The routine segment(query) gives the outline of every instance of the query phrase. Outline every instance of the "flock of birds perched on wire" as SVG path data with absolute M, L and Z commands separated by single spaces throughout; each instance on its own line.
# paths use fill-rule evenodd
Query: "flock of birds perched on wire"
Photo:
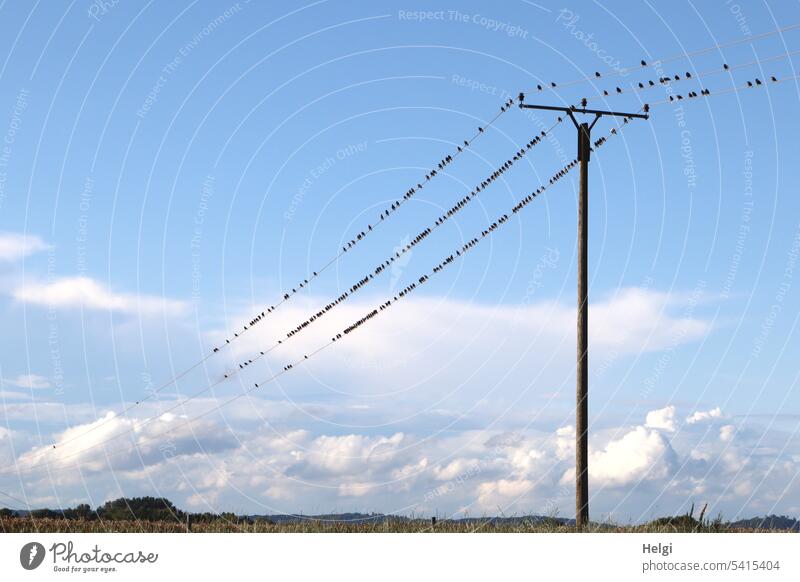
M 256 357 L 240 363 L 238 369 L 243 369 L 285 341 L 300 333 L 386 270 L 394 261 L 429 237 L 433 231 L 463 209 L 479 194 L 509 170 L 535 146 L 540 143 L 563 118 L 559 117 L 550 129 L 539 133 L 444 213 L 409 242 L 313 315 L 290 330 L 268 350 L 261 351 Z M 499 117 L 513 108 L 516 100 L 510 99 L 501 105 L 499 112 L 482 126 L 469 138 L 459 142 L 454 151 L 446 155 L 425 174 L 423 179 L 409 189 L 398 199 L 390 204 L 379 214 L 377 223 L 368 225 L 360 231 L 326 264 L 314 271 L 289 291 L 282 293 L 281 300 L 260 312 L 218 346 L 214 347 L 211 353 L 217 353 L 254 326 L 262 322 L 283 303 L 305 288 L 324 271 L 363 240 L 381 223 L 387 220 L 437 176 L 494 124 Z M 297 362 L 286 364 L 280 373 L 267 380 L 274 380 L 280 374 L 292 370 L 296 364 L 302 362 L 353 332 L 410 294 L 464 255 L 510 220 L 506 212 L 480 231 L 480 235 L 471 239 L 434 266 L 429 274 L 425 274 L 333 336 L 329 342 L 310 354 L 306 354 Z M 538 188 L 518 201 L 510 210 L 510 214 L 516 214 L 568 174 L 579 163 L 574 159 L 557 171 Z M 683 75 L 661 76 L 656 80 L 642 80 L 631 85 L 633 91 L 693 80 L 703 75 L 693 75 L 687 71 Z M 768 82 L 755 77 L 742 85 L 714 93 L 721 94 L 758 87 Z M 710 89 L 703 87 L 685 94 L 688 99 L 712 96 Z M 618 128 L 612 128 L 607 136 L 601 137 L 593 142 L 593 149 L 603 146 L 609 138 L 620 133 Z M 684 100 L 684 95 L 670 94 L 668 99 L 641 107 L 646 112 L 652 105 Z M 593 98 L 602 98 L 627 91 L 617 85 L 612 91 L 605 89 Z M 183 372 L 150 393 L 148 399 L 183 376 Z M 536 85 L 539 91 L 558 88 L 556 81 L 545 85 Z M 771 83 L 782 82 L 775 74 L 763 77 Z M 582 79 L 565 83 L 564 86 L 590 80 L 588 75 Z M 101 426 L 94 424 L 91 430 L 70 438 L 76 439 Z M 207 389 L 185 399 L 183 403 L 205 393 Z M 729 71 L 733 68 L 724 63 L 721 70 Z M 600 72 L 595 72 L 594 79 L 604 78 Z M 191 370 L 208 358 L 211 354 L 187 370 Z M 253 390 L 263 385 L 266 381 L 254 384 Z M 647 68 L 647 61 L 641 60 L 641 68 Z M 588 99 L 583 98 L 580 105 L 586 107 Z M 231 372 L 224 375 L 224 380 L 232 376 Z M 619 129 L 630 120 L 626 117 Z M 789 57 L 792 53 L 772 58 Z M 148 398 L 135 402 L 138 406 Z M 226 403 L 243 395 L 239 394 Z M 123 413 L 131 409 L 131 404 Z
M 484 190 L 501 177 L 517 162 L 523 159 L 532 148 L 542 142 L 555 125 L 563 121 L 559 117 L 555 124 L 548 130 L 543 130 L 477 185 L 466 195 L 459 200 L 449 209 L 436 219 L 432 225 L 424 229 L 402 247 L 396 250 L 369 273 L 344 291 L 336 298 L 308 318 L 286 333 L 284 339 L 278 340 L 271 347 L 260 352 L 254 357 L 239 363 L 238 370 L 243 369 L 260 359 L 286 340 L 293 337 L 309 327 L 370 282 L 389 268 L 396 261 L 426 239 L 431 233 L 461 211 Z M 515 100 L 510 98 L 502 107 L 506 108 L 512 106 Z M 224 377 L 229 378 L 233 373 L 227 372 Z

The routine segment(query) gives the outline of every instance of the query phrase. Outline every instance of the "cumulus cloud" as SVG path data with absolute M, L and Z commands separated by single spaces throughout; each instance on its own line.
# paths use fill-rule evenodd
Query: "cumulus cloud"
M 671 405 L 661 409 L 651 411 L 647 414 L 645 424 L 646 427 L 656 429 L 661 429 L 670 432 L 674 432 L 676 429 L 675 417 L 676 417 L 676 407 Z
M 38 236 L 13 233 L 0 233 L 0 261 L 7 262 L 12 262 L 49 248 L 49 246 Z
M 337 431 L 281 428 L 281 414 L 272 409 L 270 424 L 254 424 L 246 431 L 211 415 L 186 427 L 184 418 L 170 414 L 155 416 L 153 422 L 108 414 L 53 436 L 57 447 L 14 448 L 28 451 L 17 459 L 30 498 L 45 498 L 56 487 L 61 498 L 83 499 L 81 476 L 89 474 L 85 487 L 101 496 L 122 486 L 121 494 L 155 494 L 169 497 L 182 507 L 213 510 L 248 507 L 250 512 L 325 511 L 380 511 L 404 513 L 550 514 L 574 505 L 574 427 L 568 426 L 546 430 L 493 431 L 475 430 L 443 432 L 434 439 L 392 431 L 381 434 L 341 429 Z M 590 443 L 590 484 L 597 495 L 592 508 L 597 515 L 613 514 L 636 522 L 653 514 L 649 505 L 655 497 L 663 511 L 673 513 L 695 496 L 728 516 L 747 508 L 752 514 L 797 506 L 800 493 L 786 488 L 800 468 L 799 444 L 794 440 L 784 452 L 767 454 L 770 437 L 754 430 L 752 440 L 737 426 L 725 425 L 717 438 L 708 439 L 704 431 L 672 431 L 678 408 L 669 406 L 644 413 L 643 424 L 598 430 Z M 0 486 L 13 493 L 16 477 L 0 478 Z M 0 430 L 0 442 L 10 438 Z M 78 461 L 82 475 L 72 469 Z
M 13 292 L 14 298 L 21 302 L 58 308 L 63 307 L 73 308 L 81 306 L 86 309 L 119 311 L 128 313 L 151 314 L 182 314 L 189 308 L 185 302 L 156 296 L 114 292 L 106 286 L 88 277 L 80 276 L 62 278 L 49 282 L 30 282 L 17 287 Z
M 692 424 L 700 423 L 705 421 L 722 417 L 722 412 L 719 406 L 715 408 L 707 411 L 697 411 L 695 412 L 687 418 L 687 423 Z
M 209 421 L 200 420 L 189 423 L 183 418 L 167 412 L 156 418 L 139 420 L 119 416 L 109 411 L 106 415 L 93 422 L 72 427 L 55 436 L 53 444 L 32 449 L 19 457 L 18 467 L 23 470 L 54 470 L 73 469 L 79 465 L 82 471 L 95 472 L 109 470 L 130 470 L 150 465 L 163 463 L 177 456 L 199 453 L 211 454 L 233 447 L 235 443 L 230 432 Z
M 663 479 L 671 473 L 675 466 L 676 455 L 667 439 L 657 430 L 653 430 L 643 426 L 638 426 L 619 439 L 611 441 L 605 448 L 590 455 L 589 466 L 590 479 L 602 486 L 620 487 L 633 484 L 641 480 Z

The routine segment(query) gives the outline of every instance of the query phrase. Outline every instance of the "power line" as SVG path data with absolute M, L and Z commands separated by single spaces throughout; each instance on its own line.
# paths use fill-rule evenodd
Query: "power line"
M 785 82 L 800 79 L 800 74 L 792 76 L 779 78 L 773 75 L 766 76 L 763 81 L 761 77 L 757 77 L 747 81 L 741 85 L 726 89 L 712 91 L 709 89 L 701 89 L 700 93 L 694 92 L 687 93 L 685 96 L 682 94 L 672 95 L 667 99 L 648 104 L 651 108 L 657 106 L 692 99 L 723 95 L 733 93 L 737 93 L 745 91 L 749 89 L 756 89 L 770 85 L 776 85 Z
M 358 328 L 401 299 L 406 297 L 436 274 L 460 258 L 510 219 L 504 214 L 483 230 L 479 237 L 475 237 L 455 252 L 444 259 L 432 269 L 430 275 L 424 275 L 400 292 L 395 299 L 388 300 L 380 305 L 333 337 L 330 341 L 295 361 L 286 365 L 278 372 L 266 379 L 256 383 L 251 387 L 214 407 L 176 426 L 170 427 L 163 431 L 154 435 L 148 435 L 150 439 L 161 437 L 207 416 L 234 402 L 284 375 L 312 358 Z M 60 460 L 69 459 L 139 430 L 153 421 L 197 398 L 221 382 L 216 382 L 203 390 L 155 415 L 138 423 L 133 427 L 95 444 L 62 456 Z M 546 190 L 567 175 L 578 162 L 573 160 L 552 176 L 548 182 L 522 200 L 511 209 L 511 214 L 516 214 Z M 28 473 L 42 466 L 49 466 L 48 462 L 41 462 L 20 472 L 15 461 L 15 465 L 6 468 L 16 468 L 16 474 Z M 607 138 L 601 138 L 594 143 L 595 148 L 603 146 Z M 43 449 L 37 456 L 42 457 L 53 450 L 57 450 L 55 445 L 53 449 Z M 74 468 L 69 466 L 57 470 L 65 470 Z M 610 135 L 618 133 L 615 129 Z M 107 451 L 106 460 L 110 456 Z
M 339 261 L 349 248 L 345 247 L 326 263 L 293 288 L 291 293 L 283 293 L 281 299 L 255 316 L 239 331 L 234 333 L 218 346 L 214 348 L 202 358 L 150 391 L 144 396 L 123 410 L 120 414 L 124 414 L 144 402 L 149 400 L 196 369 L 244 334 L 255 325 L 263 321 L 267 314 L 273 311 L 286 302 L 296 293 L 306 287 L 321 274 Z M 499 112 L 477 130 L 472 136 L 457 145 L 455 152 L 444 157 L 433 170 L 428 173 L 423 180 L 406 192 L 404 196 L 393 203 L 381 214 L 378 221 L 374 226 L 370 224 L 352 240 L 351 248 L 366 238 L 366 235 L 374 230 L 399 208 L 401 204 L 411 198 L 438 174 L 439 170 L 452 163 L 456 158 L 473 145 L 476 140 L 495 124 L 498 119 L 513 106 L 514 100 L 510 99 L 502 105 Z
M 372 271 L 352 285 L 335 299 L 323 307 L 310 317 L 286 333 L 283 339 L 275 341 L 271 347 L 261 351 L 252 358 L 240 362 L 232 372 L 225 375 L 226 379 L 231 377 L 241 370 L 256 362 L 284 343 L 303 331 L 332 311 L 336 307 L 348 299 L 354 294 L 387 270 L 392 264 L 425 240 L 438 228 L 462 210 L 491 184 L 501 177 L 517 162 L 523 159 L 531 149 L 537 145 L 563 120 L 560 116 L 557 121 L 549 128 L 541 132 L 486 178 L 437 219 L 433 224 L 427 227 L 419 233 L 406 245 L 375 267 Z
M 224 348 L 254 326 L 263 321 L 265 317 L 307 286 L 322 273 L 338 261 L 341 257 L 360 243 L 381 224 L 398 210 L 406 202 L 414 197 L 429 182 L 462 153 L 506 112 L 514 105 L 514 99 L 510 99 L 500 107 L 499 112 L 484 125 L 479 126 L 475 134 L 461 144 L 457 145 L 454 153 L 446 156 L 439 161 L 437 165 L 428 172 L 421 181 L 407 190 L 404 195 L 388 205 L 380 214 L 374 225 L 370 223 L 338 251 L 336 255 L 316 271 L 312 271 L 306 278 L 288 291 L 284 291 L 281 297 L 277 302 L 258 313 L 244 326 L 240 332 L 236 332 L 212 351 L 217 352 Z
M 603 74 L 595 72 L 593 77 L 585 76 L 568 81 L 559 83 L 552 82 L 537 85 L 536 91 L 542 91 L 573 86 L 599 78 L 611 78 L 625 75 L 632 72 L 653 66 L 684 59 L 741 44 L 750 43 L 779 34 L 800 28 L 800 22 L 756 35 L 734 40 L 697 50 L 673 55 L 662 59 L 642 59 L 639 64 L 614 70 Z
M 433 231 L 466 207 L 479 194 L 498 179 L 518 161 L 522 159 L 532 148 L 543 140 L 561 121 L 561 117 L 548 129 L 543 131 L 518 151 L 514 155 L 479 184 L 442 216 L 437 219 L 434 224 L 420 232 L 411 242 L 381 263 L 369 274 L 351 286 L 343 293 L 312 316 L 286 333 L 284 338 L 276 341 L 270 348 L 261 351 L 254 357 L 241 362 L 231 371 L 224 374 L 222 378 L 207 386 L 200 394 L 207 392 L 228 379 L 234 376 L 241 370 L 256 362 L 329 313 L 337 306 L 345 301 L 377 276 L 385 272 L 387 267 L 428 237 Z M 113 420 L 113 418 L 95 424 L 86 431 L 59 444 L 62 447 L 88 435 L 104 426 Z M 155 395 L 159 390 L 149 392 L 148 396 L 125 407 L 117 416 L 123 416 Z M 505 104 L 503 110 L 508 110 Z M 208 360 L 208 355 L 203 361 Z
M 0 495 L 2 495 L 12 500 L 22 504 L 25 508 L 30 508 L 30 506 L 27 502 L 8 493 L 1 490 L 0 491 Z M 19 510 L 16 508 L 10 508 L 8 509 Z
M 591 101 L 627 93 L 640 94 L 654 88 L 674 85 L 681 82 L 692 81 L 714 75 L 728 72 L 789 58 L 800 53 L 800 51 L 792 51 L 783 53 L 762 59 L 757 59 L 749 62 L 733 65 L 724 64 L 720 67 L 697 73 L 693 75 L 689 72 L 665 75 L 655 80 L 647 79 L 636 84 L 632 82 L 626 89 L 618 86 L 611 89 L 603 89 L 601 94 L 586 98 L 583 101 Z

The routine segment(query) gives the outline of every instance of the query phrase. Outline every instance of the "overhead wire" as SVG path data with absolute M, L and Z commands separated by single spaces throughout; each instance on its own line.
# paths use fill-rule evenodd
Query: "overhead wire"
M 370 224 L 353 238 L 350 246 L 339 251 L 326 263 L 310 274 L 300 283 L 292 288 L 291 293 L 283 292 L 280 299 L 256 315 L 238 331 L 234 332 L 200 359 L 150 390 L 143 396 L 129 405 L 119 414 L 124 414 L 143 403 L 150 400 L 167 388 L 185 377 L 247 332 L 255 325 L 264 320 L 267 314 L 272 312 L 287 301 L 300 290 L 306 287 L 326 270 L 338 262 L 346 252 L 365 239 L 367 235 L 376 229 L 405 202 L 412 198 L 417 192 L 425 187 L 444 167 L 449 165 L 460 155 L 473 145 L 475 141 L 497 122 L 500 117 L 512 107 L 516 99 L 512 98 L 505 102 L 494 116 L 480 126 L 472 136 L 458 143 L 454 152 L 445 156 L 417 185 L 411 188 L 400 198 L 392 203 L 382 212 L 374 226 Z
M 396 299 L 389 299 L 354 322 L 335 335 L 330 340 L 313 351 L 284 366 L 281 370 L 264 380 L 255 383 L 251 387 L 208 410 L 154 435 L 147 435 L 148 441 L 166 435 L 205 417 L 234 402 L 269 383 L 273 382 L 298 366 L 306 363 L 315 356 L 354 331 L 400 300 L 404 298 L 465 254 L 490 235 L 509 220 L 509 216 L 505 213 L 483 230 L 480 235 L 469 241 L 434 267 L 429 275 L 424 275 L 398 293 Z M 145 426 L 169 412 L 185 405 L 211 389 L 210 386 L 188 398 L 176 403 L 165 411 L 137 423 L 132 427 L 95 444 L 60 456 L 59 461 L 77 456 L 122 437 L 141 430 Z M 513 214 L 518 213 L 546 190 L 567 175 L 577 164 L 577 160 L 573 160 L 552 175 L 549 181 L 521 200 L 509 211 Z M 41 467 L 49 467 L 50 463 L 43 461 L 20 470 L 15 462 L 16 474 L 28 473 Z M 602 137 L 594 142 L 593 149 L 599 148 L 606 143 L 606 137 Z M 38 455 L 44 457 L 57 447 L 51 449 L 42 449 Z M 614 135 L 618 133 L 616 129 L 612 129 L 609 135 Z M 59 467 L 57 470 L 71 469 L 71 467 Z M 7 467 L 0 470 L 0 474 L 6 471 Z M 106 460 L 110 456 L 106 450 Z
M 800 22 L 762 33 L 691 51 L 677 54 L 664 58 L 657 59 L 649 58 L 640 60 L 639 64 L 616 69 L 603 73 L 596 71 L 593 76 L 586 75 L 582 77 L 559 83 L 552 81 L 537 85 L 535 91 L 540 92 L 553 89 L 569 87 L 600 78 L 611 78 L 624 75 L 653 66 L 685 59 L 730 47 L 742 44 L 750 43 L 800 28 Z

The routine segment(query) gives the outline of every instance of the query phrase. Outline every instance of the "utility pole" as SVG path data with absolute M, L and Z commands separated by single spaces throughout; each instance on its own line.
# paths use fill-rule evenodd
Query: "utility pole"
M 630 113 L 552 106 L 524 104 L 524 95 L 520 93 L 519 100 L 520 108 L 566 112 L 578 131 L 577 158 L 580 164 L 580 182 L 578 208 L 578 282 L 576 400 L 576 527 L 581 528 L 589 524 L 588 447 L 588 221 L 589 217 L 588 204 L 588 166 L 591 150 L 591 131 L 597 121 L 603 116 L 615 116 L 627 119 L 635 118 L 648 119 L 648 114 Z M 578 123 L 574 114 L 586 114 L 596 116 L 591 123 Z

